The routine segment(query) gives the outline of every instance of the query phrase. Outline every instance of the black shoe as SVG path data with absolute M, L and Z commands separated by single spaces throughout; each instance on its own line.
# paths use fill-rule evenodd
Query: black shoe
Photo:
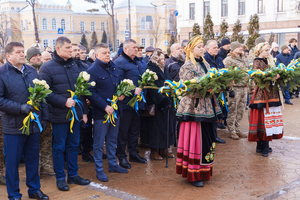
M 262 153 L 263 150 L 261 149 L 256 149 L 256 153 Z M 272 148 L 269 148 L 269 153 L 273 152 L 272 151 Z
M 69 189 L 69 187 L 66 182 L 65 179 L 61 179 L 63 180 L 57 180 L 57 186 L 60 191 L 68 191 Z
M 106 159 L 107 157 L 107 155 L 103 153 L 102 159 Z
M 287 100 L 286 99 L 285 104 L 293 105 L 293 103 Z
M 137 153 L 136 155 L 130 156 L 130 157 L 129 161 L 132 162 L 143 163 L 147 163 L 147 159 L 140 157 Z
M 297 94 L 294 96 L 298 98 L 299 96 L 299 94 Z
M 90 180 L 81 178 L 80 176 L 75 176 L 77 177 L 68 177 L 67 182 L 70 184 L 85 185 L 86 185 L 90 184 Z
M 130 163 L 126 160 L 126 158 L 121 159 L 123 158 L 119 159 L 119 165 L 124 168 L 128 169 L 132 168 L 131 167 Z
M 201 181 L 194 181 L 196 182 L 191 182 L 192 185 L 196 187 L 203 187 L 203 182 Z
M 82 154 L 82 161 L 87 162 L 94 163 L 95 162 L 93 156 L 89 153 L 85 153 L 87 154 Z
M 226 129 L 226 126 L 222 123 L 218 123 L 217 127 L 221 129 Z
M 218 137 L 216 137 L 215 142 L 218 143 L 226 143 L 226 141 L 221 139 Z
M 227 120 L 224 120 L 224 125 L 226 128 L 227 124 Z
M 37 191 L 36 193 L 29 195 L 29 198 L 32 199 L 44 200 L 48 200 L 50 198 L 48 196 L 44 194 L 41 190 Z

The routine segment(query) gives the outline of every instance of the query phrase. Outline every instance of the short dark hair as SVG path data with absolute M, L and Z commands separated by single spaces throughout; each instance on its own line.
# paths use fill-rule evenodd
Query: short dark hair
M 104 43 L 100 43 L 94 46 L 94 47 L 96 53 L 98 49 L 103 48 L 108 48 L 110 47 L 106 44 Z
M 72 43 L 72 46 L 80 46 L 78 44 L 74 43 Z
M 289 41 L 289 43 L 292 43 L 293 41 L 297 42 L 297 39 L 295 38 L 291 38 Z
M 82 45 L 78 45 L 79 49 L 85 51 L 86 51 L 86 48 Z
M 66 38 L 68 37 L 61 36 L 62 37 L 58 37 L 56 40 L 55 45 L 56 46 L 62 47 L 63 46 L 65 42 L 70 43 L 71 43 L 70 39 Z
M 10 54 L 12 53 L 14 49 L 12 48 L 17 47 L 23 47 L 24 48 L 23 44 L 19 42 L 12 42 L 8 43 L 5 47 L 5 56 L 7 53 Z

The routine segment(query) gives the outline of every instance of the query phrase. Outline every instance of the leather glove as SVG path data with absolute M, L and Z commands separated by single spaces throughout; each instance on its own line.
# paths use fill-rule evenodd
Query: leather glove
M 232 91 L 229 92 L 229 97 L 234 98 L 235 97 L 235 93 L 233 89 Z
M 43 132 L 47 129 L 48 121 L 42 121 L 41 124 L 43 129 L 42 133 Z
M 34 111 L 35 110 L 33 106 L 28 104 L 22 104 L 20 110 L 21 114 L 28 114 L 31 112 L 29 111 Z

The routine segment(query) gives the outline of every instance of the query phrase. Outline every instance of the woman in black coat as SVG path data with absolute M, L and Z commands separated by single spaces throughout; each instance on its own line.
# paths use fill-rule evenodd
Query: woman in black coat
M 175 121 L 175 111 L 173 105 L 172 99 L 164 94 L 158 93 L 157 89 L 148 89 L 146 99 L 148 106 L 155 104 L 155 116 L 151 117 L 142 117 L 141 124 L 141 140 L 143 144 L 147 144 L 150 146 L 151 150 L 150 158 L 156 160 L 163 160 L 162 156 L 166 156 L 166 152 L 167 144 L 167 124 L 168 114 L 167 109 L 170 109 L 169 116 L 169 134 L 169 146 L 174 144 L 175 137 L 174 136 L 175 130 L 174 125 L 175 127 L 174 119 Z M 146 68 L 156 73 L 159 79 L 154 82 L 159 87 L 165 86 L 164 85 L 165 80 L 172 80 L 167 69 L 164 66 L 164 62 L 165 58 L 163 53 L 159 50 L 155 50 L 149 61 Z M 173 153 L 169 153 L 169 157 L 174 157 Z

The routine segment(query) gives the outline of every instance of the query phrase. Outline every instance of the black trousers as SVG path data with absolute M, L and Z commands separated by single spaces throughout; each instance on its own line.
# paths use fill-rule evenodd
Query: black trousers
M 93 148 L 92 143 L 93 145 L 93 132 L 92 117 L 92 113 L 91 109 L 89 109 L 88 114 L 88 121 L 86 125 L 87 125 L 86 127 L 84 123 L 82 120 L 80 128 L 81 138 L 82 153 L 83 157 L 86 153 L 87 155 Z
M 127 147 L 129 154 L 130 155 L 136 155 L 137 153 L 138 139 L 140 131 L 140 126 L 141 122 L 140 117 L 135 111 L 132 111 L 124 110 L 120 119 L 120 123 L 118 136 L 117 147 L 117 155 L 119 159 L 123 159 L 127 157 L 125 149 L 126 149 L 126 145 L 127 143 Z

